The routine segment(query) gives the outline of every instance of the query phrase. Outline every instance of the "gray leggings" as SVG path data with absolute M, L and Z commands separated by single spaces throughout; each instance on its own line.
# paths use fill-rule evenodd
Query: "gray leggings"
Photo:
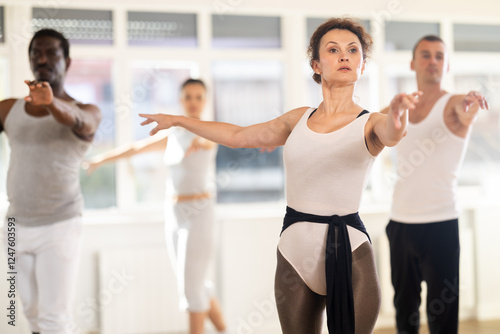
M 277 255 L 278 259 L 275 280 L 275 294 L 278 312 L 282 330 L 284 334 L 321 334 L 324 312 L 326 304 L 326 297 L 313 292 L 303 281 L 294 269 L 278 250 Z M 372 246 L 369 242 L 365 242 L 352 253 L 352 281 L 354 301 L 355 321 L 355 334 L 368 334 L 372 333 L 379 313 L 381 297 L 379 283 L 376 271 Z M 343 334 L 341 333 L 329 333 L 333 334 Z

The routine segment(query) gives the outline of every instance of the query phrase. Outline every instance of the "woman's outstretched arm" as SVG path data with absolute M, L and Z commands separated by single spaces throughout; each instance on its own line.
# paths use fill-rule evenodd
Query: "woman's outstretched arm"
M 156 122 L 157 126 L 149 133 L 153 135 L 162 130 L 177 126 L 182 127 L 199 136 L 219 144 L 233 148 L 259 148 L 272 147 L 284 145 L 289 135 L 300 118 L 307 109 L 307 107 L 302 107 L 290 111 L 270 121 L 245 127 L 223 122 L 203 121 L 183 116 L 178 116 L 162 114 L 142 114 L 138 115 L 147 119 L 140 125 L 144 125 Z
M 129 144 L 123 145 L 97 155 L 84 162 L 83 167 L 87 170 L 87 174 L 91 174 L 96 169 L 104 164 L 114 162 L 121 159 L 129 158 L 138 154 L 155 151 L 164 151 L 166 148 L 168 136 L 164 135 L 159 135 L 154 137 L 149 137 Z
M 406 133 L 406 128 L 408 120 L 408 110 L 414 109 L 419 100 L 419 97 L 423 94 L 420 92 L 416 92 L 412 94 L 399 94 L 394 97 L 385 113 L 374 113 L 370 119 L 370 127 L 365 134 L 369 150 L 372 155 L 378 155 L 384 147 L 391 147 L 396 145 L 403 138 Z

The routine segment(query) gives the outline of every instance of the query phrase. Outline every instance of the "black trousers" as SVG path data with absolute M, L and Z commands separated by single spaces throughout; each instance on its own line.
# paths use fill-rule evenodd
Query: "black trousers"
M 420 322 L 419 308 L 421 301 L 421 282 L 425 281 L 427 285 L 427 294 L 426 309 L 430 334 L 458 334 L 459 284 L 459 260 L 460 250 L 458 224 L 458 218 L 448 221 L 420 224 L 406 224 L 390 220 L 386 230 L 390 245 L 391 267 L 391 277 L 393 286 L 395 290 L 394 301 L 398 334 L 418 334 Z

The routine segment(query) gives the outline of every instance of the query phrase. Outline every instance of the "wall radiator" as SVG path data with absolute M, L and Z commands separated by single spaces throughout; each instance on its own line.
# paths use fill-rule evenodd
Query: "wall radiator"
M 101 334 L 145 334 L 176 333 L 186 332 L 187 322 L 186 313 L 179 311 L 176 281 L 166 250 L 162 248 L 139 248 L 131 249 L 121 249 L 103 250 L 99 252 L 99 286 L 100 328 Z

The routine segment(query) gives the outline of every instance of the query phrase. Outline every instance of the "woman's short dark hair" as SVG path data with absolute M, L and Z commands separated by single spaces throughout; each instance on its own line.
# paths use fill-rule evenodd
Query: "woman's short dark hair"
M 62 33 L 53 29 L 48 28 L 44 28 L 37 31 L 32 38 L 29 44 L 29 46 L 28 51 L 31 55 L 32 45 L 35 39 L 46 36 L 52 37 L 57 39 L 60 41 L 60 45 L 63 51 L 65 59 L 69 58 L 69 42 Z
M 185 81 L 184 82 L 181 86 L 181 90 L 185 88 L 187 86 L 193 84 L 197 84 L 201 85 L 206 91 L 206 86 L 204 82 L 203 81 L 199 79 L 194 79 L 190 78 Z
M 311 68 L 313 68 L 313 61 L 319 61 L 319 50 L 322 37 L 331 30 L 337 29 L 342 30 L 347 30 L 355 34 L 358 38 L 361 44 L 363 57 L 365 60 L 369 57 L 373 41 L 372 38 L 361 23 L 357 20 L 352 18 L 330 18 L 318 27 L 311 37 L 308 49 L 308 52 Z M 314 82 L 321 83 L 321 76 L 315 72 L 313 76 Z

